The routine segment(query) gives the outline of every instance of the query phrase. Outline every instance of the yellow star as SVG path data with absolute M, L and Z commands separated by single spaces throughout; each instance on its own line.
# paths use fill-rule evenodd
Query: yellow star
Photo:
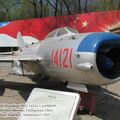
M 88 26 L 88 22 L 85 20 L 86 21 L 82 22 L 82 27 L 87 27 Z

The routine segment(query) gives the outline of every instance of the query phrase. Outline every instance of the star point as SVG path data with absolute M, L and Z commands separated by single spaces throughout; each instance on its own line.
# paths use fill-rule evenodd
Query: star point
M 87 27 L 88 26 L 88 22 L 85 20 L 86 21 L 82 22 L 82 27 Z

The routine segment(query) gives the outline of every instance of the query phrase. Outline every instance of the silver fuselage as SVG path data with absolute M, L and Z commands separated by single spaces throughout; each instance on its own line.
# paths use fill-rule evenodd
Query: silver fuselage
M 22 52 L 21 50 L 17 51 L 17 54 L 22 55 L 27 55 L 25 54 L 33 55 L 37 55 L 41 57 L 42 58 L 42 62 L 34 64 L 33 64 L 29 62 L 22 63 L 25 69 L 31 71 L 32 71 L 38 74 L 42 74 L 47 76 L 55 78 L 57 80 L 59 80 L 71 82 L 75 83 L 86 84 L 100 85 L 109 84 L 117 81 L 120 79 L 114 79 L 114 81 L 111 79 L 106 78 L 101 75 L 97 67 L 96 62 L 96 53 L 92 52 L 83 52 L 77 51 L 78 47 L 83 39 L 90 33 L 86 33 L 88 34 L 77 34 L 77 36 L 76 38 L 72 38 L 72 36 L 70 36 L 60 37 L 56 39 L 54 38 L 48 38 L 41 42 L 33 45 L 28 46 L 27 48 L 23 48 Z M 93 65 L 93 68 L 90 70 L 83 70 L 77 69 L 77 65 L 82 63 L 89 63 Z

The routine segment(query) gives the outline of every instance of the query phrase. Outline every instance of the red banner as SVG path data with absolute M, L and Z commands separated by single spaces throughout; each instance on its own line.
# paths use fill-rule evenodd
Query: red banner
M 67 26 L 72 27 L 76 29 L 80 32 L 91 32 L 104 31 L 108 31 L 117 32 L 118 34 L 120 27 L 120 10 L 117 11 L 101 12 L 82 14 L 80 14 L 65 16 L 54 17 L 42 18 L 26 20 L 20 20 L 11 22 L 7 22 L 7 23 L 3 25 L 3 24 L 4 23 L 0 24 L 0 34 L 5 34 L 10 36 L 16 38 L 18 31 L 21 31 L 23 36 L 31 36 L 35 37 L 40 40 L 44 39 L 45 36 L 51 31 L 57 28 Z

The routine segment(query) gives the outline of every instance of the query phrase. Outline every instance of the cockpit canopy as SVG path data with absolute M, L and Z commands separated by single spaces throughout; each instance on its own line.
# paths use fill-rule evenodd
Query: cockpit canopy
M 59 37 L 67 35 L 74 35 L 78 33 L 79 33 L 76 29 L 69 27 L 62 27 L 64 28 L 59 28 L 54 30 L 47 35 L 46 38 L 52 38 Z

